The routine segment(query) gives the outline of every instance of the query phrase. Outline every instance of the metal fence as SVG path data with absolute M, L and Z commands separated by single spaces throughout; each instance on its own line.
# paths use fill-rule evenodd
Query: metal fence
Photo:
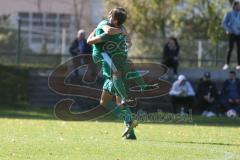
M 7 37 L 10 41 L 1 41 L 0 48 L 0 63 L 5 64 L 14 64 L 19 61 L 20 64 L 43 65 L 47 65 L 53 67 L 62 63 L 65 59 L 71 58 L 69 53 L 67 55 L 69 45 L 75 36 L 75 31 L 71 30 L 67 32 L 56 31 L 58 39 L 54 45 L 46 41 L 46 45 L 41 46 L 42 43 L 39 42 L 35 44 L 41 48 L 41 53 L 35 53 L 30 49 L 29 44 L 29 40 L 24 39 L 24 35 L 29 35 L 23 31 L 26 30 L 22 30 L 23 34 L 18 35 L 16 30 L 12 29 L 7 29 L 3 27 L 0 27 L 0 33 L 5 33 L 3 34 L 9 33 Z M 217 44 L 213 44 L 208 40 L 195 39 L 189 40 L 183 39 L 179 39 L 180 51 L 180 67 L 186 68 L 187 67 L 197 68 L 206 67 L 212 68 L 219 67 L 223 65 L 225 60 L 228 47 L 227 41 L 222 41 Z M 162 53 L 163 47 L 165 43 L 164 39 L 160 39 L 156 41 L 152 42 L 152 46 L 146 46 L 146 48 L 155 48 L 153 52 L 146 55 L 145 51 L 137 44 L 135 44 L 136 40 L 133 39 L 134 44 L 132 49 L 130 51 L 130 55 L 133 60 L 144 62 L 145 61 L 150 62 L 154 62 L 161 63 Z M 43 30 L 36 33 L 34 31 L 31 35 L 40 35 L 42 36 L 46 34 Z M 237 58 L 235 52 L 232 56 L 232 63 L 236 63 Z M 60 52 L 65 53 L 64 55 L 58 54 Z M 70 37 L 66 37 L 67 34 Z M 17 38 L 19 42 L 17 44 Z M 51 34 L 49 32 L 48 36 Z
M 68 59 L 72 58 L 71 57 L 70 55 L 52 54 L 24 54 L 20 55 L 19 63 L 21 64 L 32 65 L 39 65 L 48 66 L 53 68 L 62 63 Z M 223 59 L 208 59 L 188 58 L 180 58 L 179 61 L 179 67 L 184 68 L 190 67 L 193 68 L 200 68 L 204 67 L 213 68 L 220 67 L 224 64 L 225 60 Z M 17 57 L 16 53 L 0 53 L 0 63 L 3 64 L 17 64 Z M 160 56 L 144 56 L 146 57 L 140 56 L 130 56 L 130 58 L 134 61 L 143 62 L 141 63 L 148 62 L 161 63 L 162 60 Z M 233 63 L 236 63 L 236 60 L 234 58 Z
M 58 54 L 59 55 L 55 55 L 49 54 L 50 55 L 38 54 L 24 54 L 19 56 L 19 64 L 34 65 L 40 65 L 52 67 L 59 65 L 61 62 L 62 55 Z M 16 53 L 1 53 L 0 56 L 0 63 L 3 64 L 17 64 L 18 58 Z

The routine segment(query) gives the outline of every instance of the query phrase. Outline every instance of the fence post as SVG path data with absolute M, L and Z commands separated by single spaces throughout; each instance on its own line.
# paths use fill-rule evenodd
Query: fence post
M 17 37 L 17 41 L 16 56 L 16 61 L 18 65 L 20 62 L 21 47 L 21 20 L 22 19 L 18 18 L 18 24 Z
M 64 27 L 62 30 L 62 37 L 61 52 L 61 63 L 64 63 L 66 60 L 66 38 L 67 37 L 66 33 L 67 35 L 66 30 Z
M 202 53 L 203 51 L 202 42 L 200 39 L 198 42 L 198 67 L 201 68 L 202 64 Z
M 218 65 L 218 60 L 219 48 L 218 41 L 216 44 L 216 49 L 215 62 L 216 68 Z

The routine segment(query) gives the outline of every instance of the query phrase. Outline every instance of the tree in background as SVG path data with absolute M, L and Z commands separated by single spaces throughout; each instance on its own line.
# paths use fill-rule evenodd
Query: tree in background
M 75 26 L 76 30 L 79 30 L 82 26 L 82 21 L 81 23 L 83 16 L 84 8 L 84 4 L 87 2 L 84 0 L 73 0 L 74 15 L 75 17 Z
M 17 30 L 13 28 L 13 27 L 10 22 L 10 16 L 8 15 L 4 15 L 0 16 L 0 53 L 14 53 L 16 52 L 17 38 Z M 27 46 L 26 43 L 27 42 L 21 41 L 21 46 L 22 50 L 29 52 L 29 53 L 32 52 Z
M 122 6 L 128 10 L 129 17 L 127 23 L 128 28 L 130 32 L 135 37 L 136 35 L 135 42 L 139 44 L 136 46 L 142 46 L 141 51 L 153 53 L 158 51 L 157 47 L 153 47 L 149 48 L 148 46 L 158 46 L 159 41 L 162 37 L 166 38 L 166 31 L 168 24 L 168 20 L 174 9 L 176 4 L 179 0 L 124 0 L 118 1 L 110 0 L 106 0 L 106 5 L 109 11 L 111 7 Z
M 149 54 L 154 54 L 155 56 L 157 52 L 159 55 L 162 51 L 163 42 L 165 41 L 166 37 L 173 36 L 177 36 L 182 42 L 185 41 L 187 46 L 190 41 L 195 40 L 202 39 L 206 41 L 210 40 L 211 44 L 215 47 L 218 42 L 225 39 L 225 35 L 224 31 L 221 26 L 221 22 L 225 12 L 229 9 L 229 1 L 209 0 L 140 0 L 123 0 L 119 1 L 111 0 L 105 0 L 108 10 L 113 7 L 120 6 L 127 8 L 129 15 L 129 19 L 127 22 L 127 27 L 134 38 L 134 43 L 137 43 L 134 53 L 142 54 L 146 52 Z M 183 53 L 186 54 L 192 54 L 190 53 Z M 187 57 L 190 55 L 184 55 Z
M 182 32 L 179 34 L 182 36 L 198 39 L 210 39 L 212 43 L 213 42 L 216 43 L 220 40 L 224 38 L 224 31 L 221 26 L 221 22 L 225 12 L 226 12 L 228 2 L 222 2 L 215 0 L 186 0 L 184 1 L 185 5 L 182 10 L 179 10 L 175 13 L 178 17 L 176 21 L 175 22 L 183 24 L 181 30 L 182 28 Z
M 228 1 L 232 4 L 234 0 L 230 0 Z
M 196 54 L 198 54 L 198 42 L 196 41 L 201 41 L 203 44 L 203 51 L 202 56 L 205 59 L 212 59 L 216 60 L 225 57 L 225 48 L 223 43 L 219 43 L 226 40 L 226 35 L 221 25 L 222 19 L 226 11 L 230 9 L 229 3 L 228 1 L 206 0 L 183 0 L 184 3 L 181 9 L 176 10 L 175 15 L 176 15 L 174 23 L 176 27 L 175 26 L 175 30 L 180 30 L 178 37 L 182 40 L 182 44 L 185 49 L 183 53 L 183 58 L 196 58 Z
M 10 25 L 9 16 L 10 15 L 2 15 L 4 16 L 0 16 L 0 47 L 2 51 L 2 52 L 9 51 L 15 51 L 15 48 L 12 47 L 17 45 L 15 43 L 16 39 L 16 32 L 13 30 L 8 29 L 9 25 Z

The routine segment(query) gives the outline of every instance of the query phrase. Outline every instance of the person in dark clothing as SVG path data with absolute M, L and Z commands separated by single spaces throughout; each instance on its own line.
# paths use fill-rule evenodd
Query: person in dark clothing
M 233 3 L 233 7 L 232 11 L 227 12 L 223 19 L 222 24 L 222 25 L 229 37 L 229 48 L 227 56 L 227 61 L 225 65 L 223 66 L 223 70 L 227 70 L 229 67 L 231 55 L 234 47 L 234 43 L 236 43 L 237 47 L 237 58 L 238 64 L 236 67 L 237 70 L 240 70 L 240 26 L 239 28 L 240 22 L 240 2 L 237 0 L 235 0 Z
M 168 67 L 173 69 L 174 74 L 177 78 L 178 70 L 177 72 L 178 64 L 178 58 L 180 49 L 177 39 L 173 37 L 170 37 L 168 41 L 164 47 L 163 55 L 163 59 L 162 63 Z
M 87 41 L 85 37 L 85 31 L 83 30 L 79 30 L 76 38 L 71 44 L 69 51 L 72 57 L 78 56 L 82 54 L 91 54 L 92 52 L 92 46 L 88 44 L 87 45 Z M 75 82 L 76 84 L 76 80 L 80 83 L 85 85 L 86 84 L 94 84 L 95 82 L 95 77 L 97 73 L 94 73 L 98 71 L 96 71 L 94 63 L 90 63 L 89 65 L 88 63 L 88 69 L 86 73 L 84 75 L 81 82 L 76 79 L 79 77 L 79 73 L 78 69 L 75 69 L 74 72 L 74 76 L 72 77 L 71 78 L 70 82 Z M 78 106 L 81 111 L 85 111 L 91 109 L 91 106 L 96 106 L 96 101 L 87 98 L 81 97 L 76 97 L 75 100 L 78 105 Z M 80 59 L 80 62 L 73 58 L 72 61 L 73 68 L 71 67 L 70 69 L 72 70 L 77 67 L 84 64 L 84 63 L 83 59 Z
M 240 113 L 240 81 L 236 76 L 236 72 L 234 71 L 230 71 L 229 74 L 229 79 L 228 79 L 224 82 L 223 87 L 221 93 L 221 108 L 223 112 L 226 112 L 230 110 L 234 110 L 239 113 Z
M 186 77 L 183 75 L 179 75 L 178 79 L 174 82 L 170 91 L 169 94 L 171 97 L 172 104 L 174 113 L 178 113 L 179 111 L 179 109 L 181 109 L 180 112 L 182 114 L 184 114 L 184 112 L 189 112 L 189 114 L 191 109 L 192 111 L 192 105 L 194 101 L 195 93 L 192 87 L 192 86 L 189 81 L 187 81 Z
M 79 30 L 77 34 L 77 38 L 73 41 L 69 49 L 69 53 L 70 52 L 72 56 L 76 56 L 80 54 L 91 54 L 92 52 L 92 46 L 88 44 L 87 43 L 85 36 L 85 31 L 83 30 Z
M 196 94 L 197 100 L 196 110 L 202 112 L 202 116 L 211 117 L 216 116 L 217 107 L 218 91 L 215 84 L 211 79 L 211 75 L 209 72 L 205 72 L 198 85 Z
M 83 30 L 79 30 L 77 34 L 77 38 L 73 41 L 69 49 L 70 54 L 74 57 L 75 56 L 77 56 L 81 54 L 91 54 L 92 52 L 92 46 L 88 44 L 87 43 L 85 36 L 85 31 Z M 75 70 L 74 73 L 77 78 L 79 75 L 78 70 Z M 81 59 L 81 64 L 83 64 L 83 62 Z M 73 64 L 74 66 L 78 64 Z

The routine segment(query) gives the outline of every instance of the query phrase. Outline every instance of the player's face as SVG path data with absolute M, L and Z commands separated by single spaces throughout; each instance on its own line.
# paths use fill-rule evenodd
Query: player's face
M 110 14 L 109 16 L 109 20 L 112 25 L 117 26 L 117 20 L 113 19 L 115 18 Z
M 240 11 L 240 4 L 239 2 L 236 6 L 236 10 Z
M 210 81 L 210 78 L 205 76 L 203 78 L 204 81 Z
M 79 33 L 78 35 L 78 39 L 84 39 L 85 38 L 85 34 L 83 33 Z
M 169 47 L 174 49 L 176 46 L 175 41 L 173 40 L 169 40 L 169 44 L 168 42 Z
M 229 76 L 230 81 L 231 80 L 235 80 L 236 77 L 235 74 L 230 73 Z

